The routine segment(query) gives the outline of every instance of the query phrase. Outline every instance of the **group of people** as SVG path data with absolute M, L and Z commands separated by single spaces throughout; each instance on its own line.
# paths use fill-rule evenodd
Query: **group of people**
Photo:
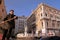
M 6 39 L 6 40 L 9 40 L 10 37 L 14 37 L 11 35 L 12 30 L 15 29 L 15 19 L 19 18 L 16 15 L 14 15 L 14 10 L 10 10 L 8 15 L 3 20 L 2 22 L 4 24 L 6 20 L 9 20 L 9 21 L 6 22 L 9 24 L 9 28 L 8 29 L 3 29 L 3 37 L 2 37 L 2 40 L 5 40 Z M 12 19 L 12 20 L 9 20 L 9 19 Z M 12 18 L 13 18 L 13 19 Z

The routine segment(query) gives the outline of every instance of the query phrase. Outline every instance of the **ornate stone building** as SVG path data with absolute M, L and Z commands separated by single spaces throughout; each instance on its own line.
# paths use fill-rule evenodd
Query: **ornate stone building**
M 7 14 L 6 11 L 4 0 L 0 0 L 0 20 L 2 18 L 3 19 L 6 15 Z
M 27 27 L 27 22 L 26 21 L 27 17 L 23 16 L 19 16 L 18 19 L 15 20 L 15 34 L 18 33 L 24 33 L 25 31 L 25 27 Z
M 34 33 L 35 31 L 35 34 L 45 33 L 45 35 L 46 35 L 50 32 L 54 34 L 55 35 L 59 36 L 60 34 L 60 10 L 58 10 L 50 6 L 43 3 L 39 4 L 37 8 L 33 11 L 32 11 L 31 15 L 27 18 L 27 22 L 29 31 L 32 32 L 32 29 Z
M 7 14 L 6 11 L 4 0 L 0 0 L 0 24 L 2 21 L 3 19 L 6 15 Z M 1 32 L 2 32 L 1 28 L 0 31 Z M 1 24 L 0 25 L 1 27 Z

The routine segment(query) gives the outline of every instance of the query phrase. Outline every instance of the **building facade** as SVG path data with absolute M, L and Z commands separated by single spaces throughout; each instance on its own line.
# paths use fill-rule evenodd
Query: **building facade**
M 7 13 L 6 12 L 5 3 L 4 5 L 4 0 L 0 0 L 0 19 L 3 19 L 6 15 Z
M 42 3 L 40 4 L 39 4 L 37 8 L 33 11 L 32 11 L 31 15 L 27 18 L 28 30 L 29 28 L 32 29 L 31 31 L 30 29 L 31 33 L 33 29 L 35 31 L 35 34 L 40 34 L 41 33 L 45 35 L 47 35 L 49 32 L 55 34 L 53 35 L 59 36 L 60 34 L 60 10 L 58 10 L 48 5 Z
M 0 24 L 4 18 L 5 17 L 7 13 L 6 12 L 5 3 L 4 5 L 4 0 L 0 0 Z M 0 30 L 0 34 L 2 32 L 1 28 Z M 1 23 L 0 25 L 1 27 Z
M 25 29 L 26 26 L 27 28 L 27 22 L 26 21 L 27 17 L 23 16 L 19 16 L 18 19 L 15 20 L 15 34 L 18 33 L 24 33 Z
M 28 33 L 32 33 L 35 34 L 36 28 L 36 14 L 34 12 L 32 15 L 27 18 L 27 21 Z

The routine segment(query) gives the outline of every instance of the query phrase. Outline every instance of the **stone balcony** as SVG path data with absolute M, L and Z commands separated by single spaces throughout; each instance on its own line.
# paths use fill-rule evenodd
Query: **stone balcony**
M 40 17 L 40 19 L 49 19 L 51 18 L 47 16 L 44 16 Z
M 51 20 L 56 20 L 56 18 L 51 18 Z
M 60 19 L 56 19 L 56 21 L 60 21 Z
M 58 30 L 60 30 L 60 27 L 47 27 L 47 29 Z

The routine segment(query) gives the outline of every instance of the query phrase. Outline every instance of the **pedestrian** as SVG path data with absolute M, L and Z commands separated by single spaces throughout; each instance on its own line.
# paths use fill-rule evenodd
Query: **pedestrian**
M 4 21 L 9 20 L 9 21 L 6 22 L 9 24 L 9 28 L 8 29 L 4 29 L 4 31 L 3 31 L 3 37 L 2 37 L 2 40 L 5 40 L 5 38 L 8 40 L 9 40 L 10 37 L 11 37 L 11 33 L 13 29 L 15 29 L 15 19 L 19 18 L 16 15 L 14 15 L 14 10 L 10 10 L 9 14 L 4 19 L 2 23 L 6 23 Z M 10 18 L 11 20 L 9 20 Z M 7 36 L 8 33 L 8 36 Z M 13 19 L 12 18 L 13 18 Z M 7 37 L 6 36 L 7 36 Z

